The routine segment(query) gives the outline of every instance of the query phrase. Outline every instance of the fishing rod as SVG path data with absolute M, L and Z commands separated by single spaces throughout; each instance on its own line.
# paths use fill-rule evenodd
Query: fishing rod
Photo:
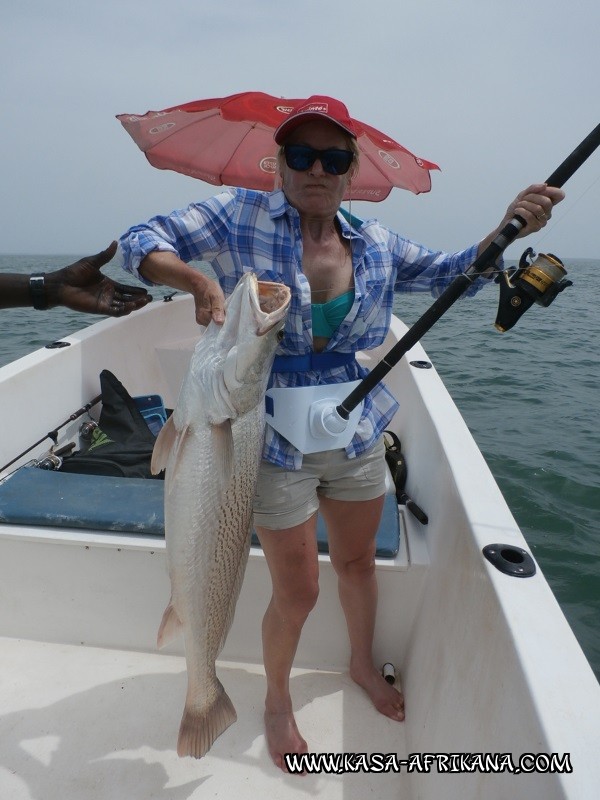
M 441 295 L 384 357 L 334 410 L 340 421 L 349 419 L 350 415 L 371 391 L 471 285 L 473 281 L 488 269 L 514 240 L 527 223 L 520 215 L 515 215 L 464 273 L 456 277 Z M 505 281 L 506 289 L 501 282 L 501 305 L 495 327 L 503 332 L 509 329 L 534 301 L 547 307 L 570 282 L 563 279 L 566 272 L 561 261 L 554 256 L 548 255 L 528 266 L 522 258 L 518 271 L 509 272 Z M 600 144 L 600 123 L 575 149 L 545 181 L 548 186 L 560 188 L 592 154 Z
M 72 413 L 65 421 L 61 423 L 54 429 L 50 431 L 44 436 L 22 452 L 9 462 L 0 468 L 1 473 L 48 439 L 51 439 L 56 446 L 58 439 L 58 431 L 87 412 L 94 406 L 101 401 L 103 395 L 99 394 L 83 406 Z

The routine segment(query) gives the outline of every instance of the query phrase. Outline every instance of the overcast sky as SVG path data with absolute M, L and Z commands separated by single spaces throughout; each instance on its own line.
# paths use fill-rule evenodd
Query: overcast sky
M 372 0 L 362 3 L 332 0 L 221 0 L 21 0 L 3 3 L 0 32 L 1 170 L 2 177 L 0 253 L 85 253 L 99 250 L 135 223 L 209 196 L 219 190 L 200 181 L 152 168 L 114 116 L 120 113 L 142 113 L 201 98 L 257 90 L 288 98 L 328 93 L 345 101 L 351 114 L 388 133 L 418 155 L 440 164 L 431 193 L 418 196 L 396 189 L 383 204 L 352 204 L 354 214 L 375 216 L 394 229 L 431 247 L 455 250 L 478 240 L 497 224 L 510 200 L 530 182 L 543 181 L 600 121 L 600 0 L 447 0 Z M 600 149 L 566 185 L 567 195 L 543 238 L 530 237 L 529 245 L 565 258 L 600 258 Z M 513 244 L 506 255 L 517 258 L 525 244 Z

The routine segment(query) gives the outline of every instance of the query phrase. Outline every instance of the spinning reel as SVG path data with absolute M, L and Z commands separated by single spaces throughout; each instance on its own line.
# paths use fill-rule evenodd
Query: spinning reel
M 567 273 L 562 262 L 553 254 L 539 254 L 536 259 L 532 248 L 528 248 L 521 256 L 518 267 L 510 268 L 500 273 L 495 279 L 500 288 L 500 297 L 495 327 L 501 332 L 506 332 L 516 324 L 524 312 L 528 310 L 534 302 L 545 307 L 549 306 L 561 291 L 572 285 L 572 281 L 564 279 Z

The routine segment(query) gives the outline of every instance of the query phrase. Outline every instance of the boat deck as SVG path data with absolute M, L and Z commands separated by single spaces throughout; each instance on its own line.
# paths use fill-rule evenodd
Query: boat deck
M 353 773 L 339 774 L 285 775 L 269 760 L 262 728 L 262 714 L 265 684 L 261 665 L 223 661 L 218 672 L 238 711 L 238 721 L 221 736 L 204 759 L 178 758 L 175 747 L 185 691 L 185 660 L 178 656 L 0 638 L 0 660 L 3 665 L 3 714 L 0 720 L 0 795 L 11 800 L 61 800 L 65 798 L 149 800 L 193 800 L 197 798 L 230 798 L 254 800 L 259 797 L 293 798 L 320 797 L 359 800 L 366 798 L 410 798 L 409 775 Z M 363 692 L 344 673 L 293 669 L 292 688 L 299 727 L 313 752 L 358 753 L 367 751 L 405 755 L 404 726 L 378 715 Z
M 320 554 L 320 602 L 304 628 L 291 681 L 299 725 L 313 753 L 456 754 L 511 754 L 516 764 L 523 754 L 568 754 L 573 772 L 432 772 L 291 776 L 279 772 L 266 752 L 262 723 L 264 682 L 260 636 L 261 618 L 270 596 L 270 579 L 263 553 L 252 547 L 234 623 L 224 649 L 219 673 L 238 710 L 239 721 L 220 737 L 204 760 L 178 759 L 175 749 L 187 673 L 179 641 L 159 655 L 155 649 L 156 630 L 169 595 L 164 538 L 153 535 L 67 528 L 37 523 L 0 524 L 0 636 L 0 789 L 0 800 L 164 800 L 323 797 L 350 800 L 507 800 L 596 800 L 600 783 L 598 748 L 600 693 L 597 681 L 540 570 L 526 580 L 497 570 L 482 554 L 485 546 L 500 543 L 512 557 L 527 545 L 482 456 L 434 369 L 423 369 L 427 355 L 417 344 L 385 379 L 402 406 L 393 423 L 409 465 L 408 491 L 430 516 L 423 526 L 401 508 L 400 550 L 393 559 L 378 559 L 379 606 L 373 651 L 376 665 L 391 661 L 402 671 L 408 701 L 407 722 L 399 725 L 379 715 L 345 672 L 350 647 L 330 558 Z M 4 419 L 24 419 L 28 424 L 6 426 L 0 439 L 1 465 L 98 394 L 98 371 L 105 367 L 124 380 L 131 395 L 159 393 L 171 408 L 189 359 L 191 337 L 198 334 L 187 296 L 164 304 L 153 304 L 124 320 L 106 320 L 70 338 L 69 348 L 34 353 L 0 370 L 0 411 Z M 378 361 L 406 331 L 395 318 L 387 342 L 367 357 Z M 78 439 L 79 418 L 62 429 L 59 445 Z M 14 463 L 17 467 L 45 450 L 43 445 Z

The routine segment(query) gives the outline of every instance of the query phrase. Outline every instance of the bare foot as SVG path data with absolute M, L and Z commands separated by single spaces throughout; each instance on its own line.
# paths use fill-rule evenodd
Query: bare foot
M 394 720 L 403 721 L 405 717 L 404 704 L 404 698 L 401 692 L 388 683 L 374 666 L 362 671 L 351 668 L 350 673 L 353 680 L 364 689 L 378 711 Z
M 265 734 L 268 748 L 272 759 L 276 765 L 285 772 L 287 771 L 283 756 L 287 753 L 308 753 L 308 745 L 300 734 L 292 711 L 274 712 L 265 711 Z

